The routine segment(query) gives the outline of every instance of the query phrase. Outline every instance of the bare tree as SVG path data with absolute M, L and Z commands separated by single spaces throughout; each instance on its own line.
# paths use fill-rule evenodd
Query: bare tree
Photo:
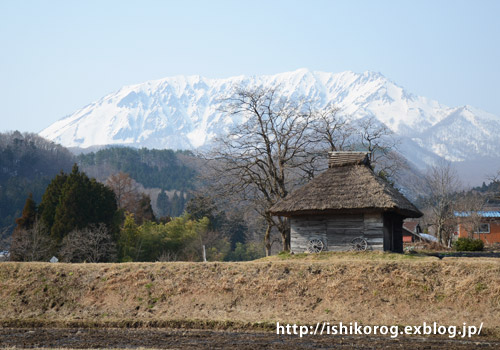
M 83 229 L 78 229 L 71 232 L 63 239 L 62 246 L 59 253 L 62 260 L 68 262 L 84 262 L 95 263 L 115 260 L 116 256 L 116 246 L 105 224 L 101 223 L 97 225 L 92 225 Z
M 122 172 L 118 172 L 118 173 L 110 175 L 106 181 L 106 185 L 112 189 L 116 196 L 118 206 L 120 209 L 124 209 L 132 213 L 135 207 L 136 203 L 140 200 L 140 196 L 136 182 L 126 173 Z
M 474 192 L 470 192 L 462 195 L 457 201 L 456 200 L 455 209 L 459 214 L 457 219 L 463 229 L 466 231 L 469 238 L 474 238 L 474 234 L 477 233 L 480 239 L 480 225 L 484 219 L 481 212 L 484 208 L 486 202 L 485 197 L 478 193 Z
M 0 231 L 0 251 L 3 251 L 8 250 L 8 249 L 11 244 L 11 240 L 10 229 L 11 231 L 13 225 L 2 228 Z
M 278 89 L 251 88 L 253 89 L 236 88 L 232 95 L 224 100 L 223 111 L 230 118 L 243 120 L 236 124 L 227 136 L 220 137 L 215 140 L 216 147 L 205 155 L 216 174 L 209 174 L 213 192 L 217 192 L 221 198 L 237 194 L 241 200 L 254 208 L 265 221 L 266 225 L 265 240 L 266 254 L 269 255 L 273 241 L 271 235 L 274 227 L 280 232 L 283 250 L 289 251 L 289 223 L 285 218 L 272 216 L 267 210 L 285 196 L 296 186 L 312 178 L 320 171 L 325 169 L 327 151 L 353 149 L 356 145 L 355 134 L 362 135 L 361 146 L 372 153 L 371 157 L 374 162 L 388 153 L 391 146 L 389 130 L 381 124 L 370 118 L 356 126 L 338 113 L 339 109 L 331 105 L 322 109 L 316 108 L 314 102 L 304 100 L 294 101 L 281 98 Z
M 352 122 L 347 118 L 340 114 L 340 109 L 333 105 L 329 105 L 321 109 L 310 110 L 313 117 L 310 123 L 310 127 L 312 134 L 312 141 L 308 145 L 308 153 L 309 161 L 301 168 L 307 176 L 308 180 L 312 179 L 318 173 L 324 171 L 327 167 L 328 163 L 325 156 L 328 151 L 346 151 L 355 149 L 355 142 L 354 137 L 356 134 L 356 129 Z
M 157 262 L 168 262 L 177 261 L 178 259 L 178 253 L 170 250 L 166 250 L 168 251 L 163 251 L 157 259 Z
M 314 148 L 311 132 L 314 114 L 309 105 L 303 101 L 295 102 L 282 99 L 276 89 L 257 89 L 236 89 L 233 95 L 225 100 L 224 112 L 234 118 L 242 117 L 243 122 L 235 126 L 227 136 L 216 139 L 216 148 L 208 157 L 212 162 L 218 175 L 218 184 L 223 193 L 230 194 L 238 193 L 244 201 L 249 201 L 266 222 L 265 244 L 267 254 L 270 255 L 271 241 L 271 231 L 275 226 L 282 236 L 283 250 L 289 250 L 289 236 L 288 223 L 284 218 L 272 216 L 268 211 L 271 206 L 287 195 L 294 181 L 300 181 L 301 177 L 306 176 L 315 155 L 309 151 Z
M 353 150 L 353 142 L 352 138 L 356 131 L 356 129 L 348 119 L 340 114 L 340 108 L 330 105 L 323 109 L 315 112 L 315 122 L 312 126 L 314 133 L 318 134 L 319 141 L 326 143 L 326 146 L 329 151 L 336 151 Z
M 18 261 L 41 261 L 48 260 L 50 253 L 53 249 L 53 245 L 46 228 L 40 221 L 36 220 L 31 229 L 19 229 L 13 236 L 11 245 L 10 256 L 11 260 Z
M 370 162 L 378 171 L 382 175 L 389 177 L 394 177 L 405 165 L 405 159 L 396 151 L 399 144 L 399 140 L 389 128 L 377 120 L 374 116 L 370 116 L 370 117 L 362 119 L 357 122 L 356 129 L 359 135 L 359 141 L 363 149 L 369 152 Z
M 499 202 L 500 200 L 500 171 L 499 169 L 496 173 L 488 176 L 487 179 L 491 182 L 490 187 L 489 199 L 493 201 L 494 202 Z
M 431 225 L 435 227 L 438 240 L 442 244 L 449 247 L 451 246 L 452 234 L 454 232 L 456 224 L 454 213 L 454 194 L 459 190 L 461 185 L 456 172 L 449 162 L 444 161 L 434 166 L 428 170 L 424 180 L 424 184 L 426 188 L 426 192 L 429 193 L 427 200 L 427 204 L 430 210 L 430 218 L 428 219 Z
M 492 182 L 500 182 L 500 171 L 499 169 L 496 173 L 488 175 L 487 178 Z
M 137 223 L 142 224 L 144 220 L 154 221 L 155 219 L 151 203 L 151 198 L 146 194 L 140 192 L 140 186 L 126 173 L 121 172 L 110 175 L 105 184 L 112 189 L 116 196 L 118 207 L 129 213 L 133 213 Z

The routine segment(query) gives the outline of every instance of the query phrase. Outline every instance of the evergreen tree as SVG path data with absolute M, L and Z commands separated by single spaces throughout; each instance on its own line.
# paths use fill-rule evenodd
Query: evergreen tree
M 42 200 L 39 207 L 39 213 L 41 221 L 45 225 L 47 229 L 51 230 L 52 226 L 54 225 L 54 221 L 58 204 L 61 196 L 63 187 L 66 182 L 69 176 L 61 171 L 50 183 L 47 187 L 45 192 L 42 197 Z
M 71 173 L 62 187 L 61 192 L 55 214 L 53 226 L 51 228 L 51 235 L 59 244 L 66 235 L 74 229 L 79 229 L 84 228 L 87 221 L 90 215 L 90 206 L 94 204 L 89 202 L 90 186 L 90 180 L 85 176 L 79 173 L 78 167 L 75 163 Z
M 229 238 L 231 250 L 235 250 L 237 243 L 245 244 L 248 230 L 247 224 L 246 226 L 243 216 L 240 214 L 236 214 L 231 217 L 226 219 L 222 228 L 223 234 Z
M 168 197 L 165 191 L 163 190 L 158 194 L 157 201 L 158 213 L 160 217 L 165 217 L 168 215 L 168 211 L 170 206 L 170 202 Z
M 89 224 L 95 224 L 104 223 L 113 237 L 117 237 L 119 228 L 120 216 L 118 212 L 118 209 L 114 192 L 108 187 L 103 184 L 98 182 L 94 179 L 91 179 L 90 184 L 91 191 L 90 195 L 91 211 L 91 222 L 89 219 Z
M 169 215 L 169 216 L 173 217 L 177 217 L 178 216 L 182 213 L 182 209 L 180 205 L 180 198 L 176 191 L 175 191 L 171 201 L 171 204 L 172 202 L 171 209 Z
M 186 206 L 186 211 L 192 219 L 200 220 L 205 217 L 209 219 L 210 222 L 209 227 L 210 230 L 219 232 L 223 237 L 229 241 L 231 250 L 235 250 L 238 243 L 245 244 L 248 230 L 248 228 L 241 213 L 236 213 L 232 215 L 228 216 L 223 212 L 219 210 L 213 198 L 205 196 L 197 196 L 190 199 Z
M 22 212 L 22 216 L 16 220 L 17 227 L 16 228 L 17 230 L 26 229 L 31 229 L 35 223 L 37 216 L 37 207 L 35 202 L 33 199 L 33 195 L 31 192 L 26 200 L 25 205 Z
M 43 197 L 41 206 L 42 210 L 42 220 L 49 230 L 54 241 L 59 244 L 68 233 L 76 229 L 82 229 L 87 227 L 92 224 L 104 223 L 113 234 L 116 234 L 117 228 L 116 218 L 117 206 L 113 191 L 107 187 L 99 183 L 93 179 L 89 179 L 85 173 L 79 172 L 78 166 L 75 164 L 70 175 L 60 174 L 52 181 Z
M 186 201 L 186 195 L 184 191 L 181 191 L 179 201 L 179 212 L 178 214 L 179 216 L 183 214 L 185 209 Z
M 483 181 L 480 191 L 483 192 L 485 192 L 488 188 L 485 183 L 484 181 Z
M 129 213 L 125 215 L 125 220 L 123 226 L 120 231 L 120 234 L 118 242 L 118 252 L 120 261 L 124 262 L 137 260 L 140 254 L 141 246 L 139 231 L 139 227 L 136 223 L 133 214 Z
M 139 225 L 146 221 L 156 221 L 155 215 L 151 205 L 151 200 L 149 196 L 145 194 L 142 194 L 138 203 L 137 204 L 137 208 L 135 212 L 134 213 L 136 221 Z
M 190 199 L 186 206 L 186 212 L 194 219 L 199 220 L 205 217 L 209 219 L 210 223 L 209 229 L 213 230 L 217 230 L 221 228 L 225 220 L 224 214 L 220 213 L 213 199 L 209 197 L 205 196 L 197 196 Z
M 12 261 L 30 261 L 34 255 L 27 253 L 39 247 L 33 247 L 33 238 L 34 234 L 42 235 L 45 233 L 41 231 L 41 226 L 35 230 L 32 230 L 37 223 L 37 207 L 31 192 L 26 200 L 22 213 L 22 216 L 16 219 L 16 223 L 17 225 L 12 234 L 11 257 Z

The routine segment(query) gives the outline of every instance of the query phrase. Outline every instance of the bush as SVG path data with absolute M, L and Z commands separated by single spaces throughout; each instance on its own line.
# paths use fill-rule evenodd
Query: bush
M 192 220 L 185 216 L 175 218 L 165 224 L 146 221 L 141 225 L 137 225 L 132 214 L 128 214 L 121 230 L 118 242 L 119 246 L 119 253 L 120 261 L 155 261 L 167 259 L 172 259 L 184 261 L 200 261 L 202 258 L 202 245 L 203 240 L 207 235 L 209 220 L 205 218 L 198 220 Z M 207 250 L 211 247 L 207 246 Z
M 265 250 L 263 245 L 258 243 L 250 242 L 244 244 L 238 241 L 236 244 L 235 250 L 230 252 L 225 259 L 227 261 L 249 261 L 261 258 L 265 256 Z
M 112 262 L 116 260 L 116 245 L 113 240 L 113 238 L 108 229 L 104 223 L 100 223 L 99 225 L 90 225 L 86 228 L 82 229 L 75 229 L 63 238 L 61 250 L 59 250 L 59 254 L 62 261 L 67 262 L 86 262 L 91 263 L 108 262 Z
M 458 251 L 482 251 L 484 247 L 484 243 L 483 241 L 479 239 L 465 238 L 458 238 L 456 242 L 454 244 L 454 248 Z

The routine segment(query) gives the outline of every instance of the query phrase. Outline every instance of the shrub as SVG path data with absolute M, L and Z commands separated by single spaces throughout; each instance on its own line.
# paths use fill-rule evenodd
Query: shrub
M 465 238 L 458 238 L 456 242 L 454 244 L 454 248 L 458 251 L 479 251 L 483 250 L 484 246 L 484 245 L 483 241 L 479 239 Z
M 113 262 L 116 258 L 116 244 L 114 243 L 112 235 L 109 233 L 108 229 L 104 223 L 100 223 L 99 225 L 89 225 L 87 228 L 74 230 L 63 238 L 61 250 L 59 250 L 59 254 L 63 261 L 68 262 L 87 262 L 91 263 L 106 262 Z
M 248 261 L 257 259 L 261 258 L 265 256 L 265 251 L 263 245 L 259 243 L 250 242 L 246 243 L 237 242 L 235 250 L 230 252 L 225 259 L 227 261 Z

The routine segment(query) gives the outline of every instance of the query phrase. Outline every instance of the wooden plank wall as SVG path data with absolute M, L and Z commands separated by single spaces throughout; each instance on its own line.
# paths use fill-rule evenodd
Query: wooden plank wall
M 291 226 L 291 248 L 292 252 L 306 252 L 310 239 L 319 239 L 323 241 L 325 245 L 325 250 L 334 251 L 343 251 L 351 249 L 351 241 L 357 237 L 362 237 L 368 241 L 369 249 L 378 250 L 383 250 L 383 221 L 381 212 L 371 214 L 349 214 L 324 217 L 320 216 L 300 217 L 291 218 L 290 222 Z
M 325 245 L 327 245 L 326 228 L 326 221 L 324 217 L 293 217 L 290 219 L 291 235 L 291 252 L 306 252 L 311 239 L 321 239 Z
M 383 217 L 382 213 L 364 213 L 364 225 L 365 229 L 364 234 L 365 238 L 368 242 L 369 246 L 374 250 L 383 250 L 384 234 L 384 226 Z
M 351 248 L 351 242 L 354 238 L 363 236 L 364 228 L 364 221 L 363 214 L 356 215 L 340 215 L 327 217 L 327 230 L 328 248 L 332 251 L 344 251 Z

